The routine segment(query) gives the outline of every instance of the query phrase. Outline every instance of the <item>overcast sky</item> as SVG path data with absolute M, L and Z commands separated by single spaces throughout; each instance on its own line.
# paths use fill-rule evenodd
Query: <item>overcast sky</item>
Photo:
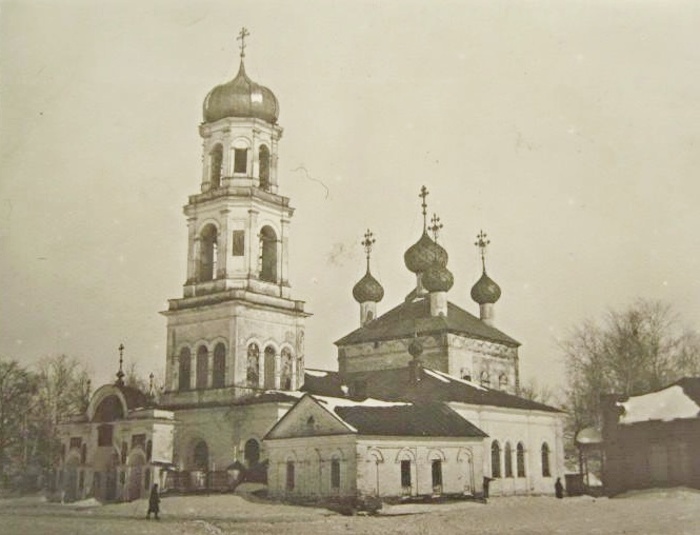
M 521 376 L 555 386 L 564 379 L 557 340 L 577 323 L 646 296 L 673 304 L 689 326 L 700 326 L 700 138 L 700 4 L 696 1 L 402 2 L 118 1 L 0 1 L 0 355 L 30 363 L 45 355 L 67 353 L 88 363 L 98 383 L 114 378 L 120 342 L 143 374 L 164 368 L 166 299 L 180 297 L 185 279 L 187 238 L 182 206 L 201 186 L 201 141 L 198 134 L 203 99 L 211 88 L 234 77 L 238 64 L 237 32 L 243 25 L 250 30 L 246 59 L 247 74 L 276 93 L 281 105 L 280 190 L 297 209 L 291 227 L 291 282 L 294 297 L 308 302 L 306 367 L 337 368 L 334 341 L 359 326 L 359 308 L 350 291 L 364 271 L 361 237 L 368 227 L 377 235 L 372 270 L 387 291 L 377 311 L 389 311 L 411 290 L 415 279 L 403 264 L 403 252 L 421 236 L 420 185 L 429 187 L 429 213 L 437 212 L 444 224 L 441 241 L 451 255 L 448 266 L 456 278 L 449 300 L 478 315 L 468 292 L 481 273 L 475 237 L 482 227 L 492 240 L 486 267 L 504 292 L 495 309 L 497 326 L 521 342 Z

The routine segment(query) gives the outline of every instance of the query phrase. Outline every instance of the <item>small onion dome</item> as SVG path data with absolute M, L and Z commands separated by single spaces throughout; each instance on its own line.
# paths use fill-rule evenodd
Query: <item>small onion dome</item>
M 428 270 L 424 272 L 421 280 L 424 288 L 429 292 L 446 292 L 450 290 L 454 283 L 454 278 L 452 273 L 447 268 L 437 264 L 433 264 Z
M 372 276 L 369 270 L 368 270 L 361 280 L 356 283 L 352 290 L 353 296 L 358 303 L 368 302 L 370 301 L 377 302 L 381 301 L 384 295 L 384 290 L 380 283 Z
M 479 280 L 474 285 L 471 290 L 471 296 L 474 301 L 481 305 L 484 304 L 493 304 L 501 297 L 501 288 L 484 272 Z
M 415 338 L 410 344 L 408 348 L 409 354 L 414 358 L 418 358 L 423 352 L 423 346 L 419 339 Z
M 205 122 L 214 122 L 223 118 L 231 117 L 248 118 L 258 118 L 272 124 L 276 123 L 279 115 L 279 105 L 277 99 L 271 90 L 252 81 L 246 74 L 243 61 L 241 61 L 239 72 L 234 79 L 211 90 L 203 102 L 203 117 Z
M 428 236 L 428 234 L 424 231 L 420 239 L 405 252 L 404 257 L 404 261 L 407 268 L 414 273 L 423 273 L 435 264 L 445 267 L 447 265 L 448 257 L 447 251 Z

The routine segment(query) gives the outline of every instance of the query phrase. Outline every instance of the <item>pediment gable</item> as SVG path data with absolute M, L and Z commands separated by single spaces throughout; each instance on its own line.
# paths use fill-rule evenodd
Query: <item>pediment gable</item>
M 292 438 L 299 437 L 332 435 L 353 434 L 357 432 L 339 417 L 321 404 L 310 395 L 306 395 L 285 414 L 270 431 L 265 438 L 270 439 Z

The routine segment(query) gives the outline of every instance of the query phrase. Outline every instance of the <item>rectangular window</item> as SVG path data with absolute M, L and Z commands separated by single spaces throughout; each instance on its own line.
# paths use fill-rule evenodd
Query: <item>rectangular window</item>
M 146 435 L 144 434 L 134 434 L 136 435 L 132 435 L 131 446 L 132 449 L 138 446 L 145 450 L 146 439 Z
M 232 256 L 244 256 L 245 248 L 245 230 L 233 230 L 232 252 Z
M 401 460 L 401 485 L 403 489 L 411 489 L 411 464 L 410 460 Z
M 340 461 L 337 459 L 333 459 L 331 462 L 331 489 L 340 489 Z
M 247 167 L 247 149 L 240 149 L 236 148 L 234 151 L 234 173 L 246 173 Z
M 105 446 L 112 446 L 113 427 L 109 424 L 105 424 L 98 427 L 98 446 L 102 447 Z
M 288 461 L 286 467 L 286 491 L 293 491 L 295 486 L 295 467 L 293 461 Z
M 80 448 L 82 444 L 82 438 L 80 437 L 71 437 L 70 440 L 70 448 Z

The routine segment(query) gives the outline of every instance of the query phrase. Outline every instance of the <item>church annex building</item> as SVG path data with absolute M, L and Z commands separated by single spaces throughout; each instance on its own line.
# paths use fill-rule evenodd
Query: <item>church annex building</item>
M 244 61 L 245 29 L 241 34 L 241 60 L 237 76 L 211 90 L 204 101 L 200 133 L 203 143 L 202 181 L 183 207 L 188 229 L 187 274 L 182 296 L 171 300 L 166 311 L 167 339 L 165 389 L 158 397 L 125 385 L 121 366 L 115 382 L 96 389 L 87 411 L 60 424 L 61 454 L 58 479 L 67 499 L 131 500 L 146 496 L 151 484 L 158 483 L 162 491 L 232 490 L 241 480 L 267 483 L 269 495 L 283 499 L 300 499 L 463 495 L 482 496 L 486 479 L 490 479 L 490 495 L 553 493 L 555 477 L 563 475 L 563 412 L 519 397 L 519 343 L 496 327 L 494 309 L 502 290 L 487 274 L 483 255 L 489 240 L 481 232 L 478 238 L 484 272 L 470 292 L 479 309 L 478 318 L 447 299 L 454 282 L 445 248 L 438 243 L 439 220 L 427 221 L 427 188 L 422 189 L 423 233 L 404 255 L 405 267 L 415 274 L 415 284 L 403 301 L 384 313 L 377 309 L 385 290 L 371 272 L 372 232 L 365 234 L 366 274 L 351 291 L 359 306 L 360 324 L 337 341 L 338 370 L 310 370 L 304 364 L 305 302 L 293 297 L 289 273 L 290 225 L 294 211 L 278 177 L 279 103 L 272 91 L 249 78 Z

